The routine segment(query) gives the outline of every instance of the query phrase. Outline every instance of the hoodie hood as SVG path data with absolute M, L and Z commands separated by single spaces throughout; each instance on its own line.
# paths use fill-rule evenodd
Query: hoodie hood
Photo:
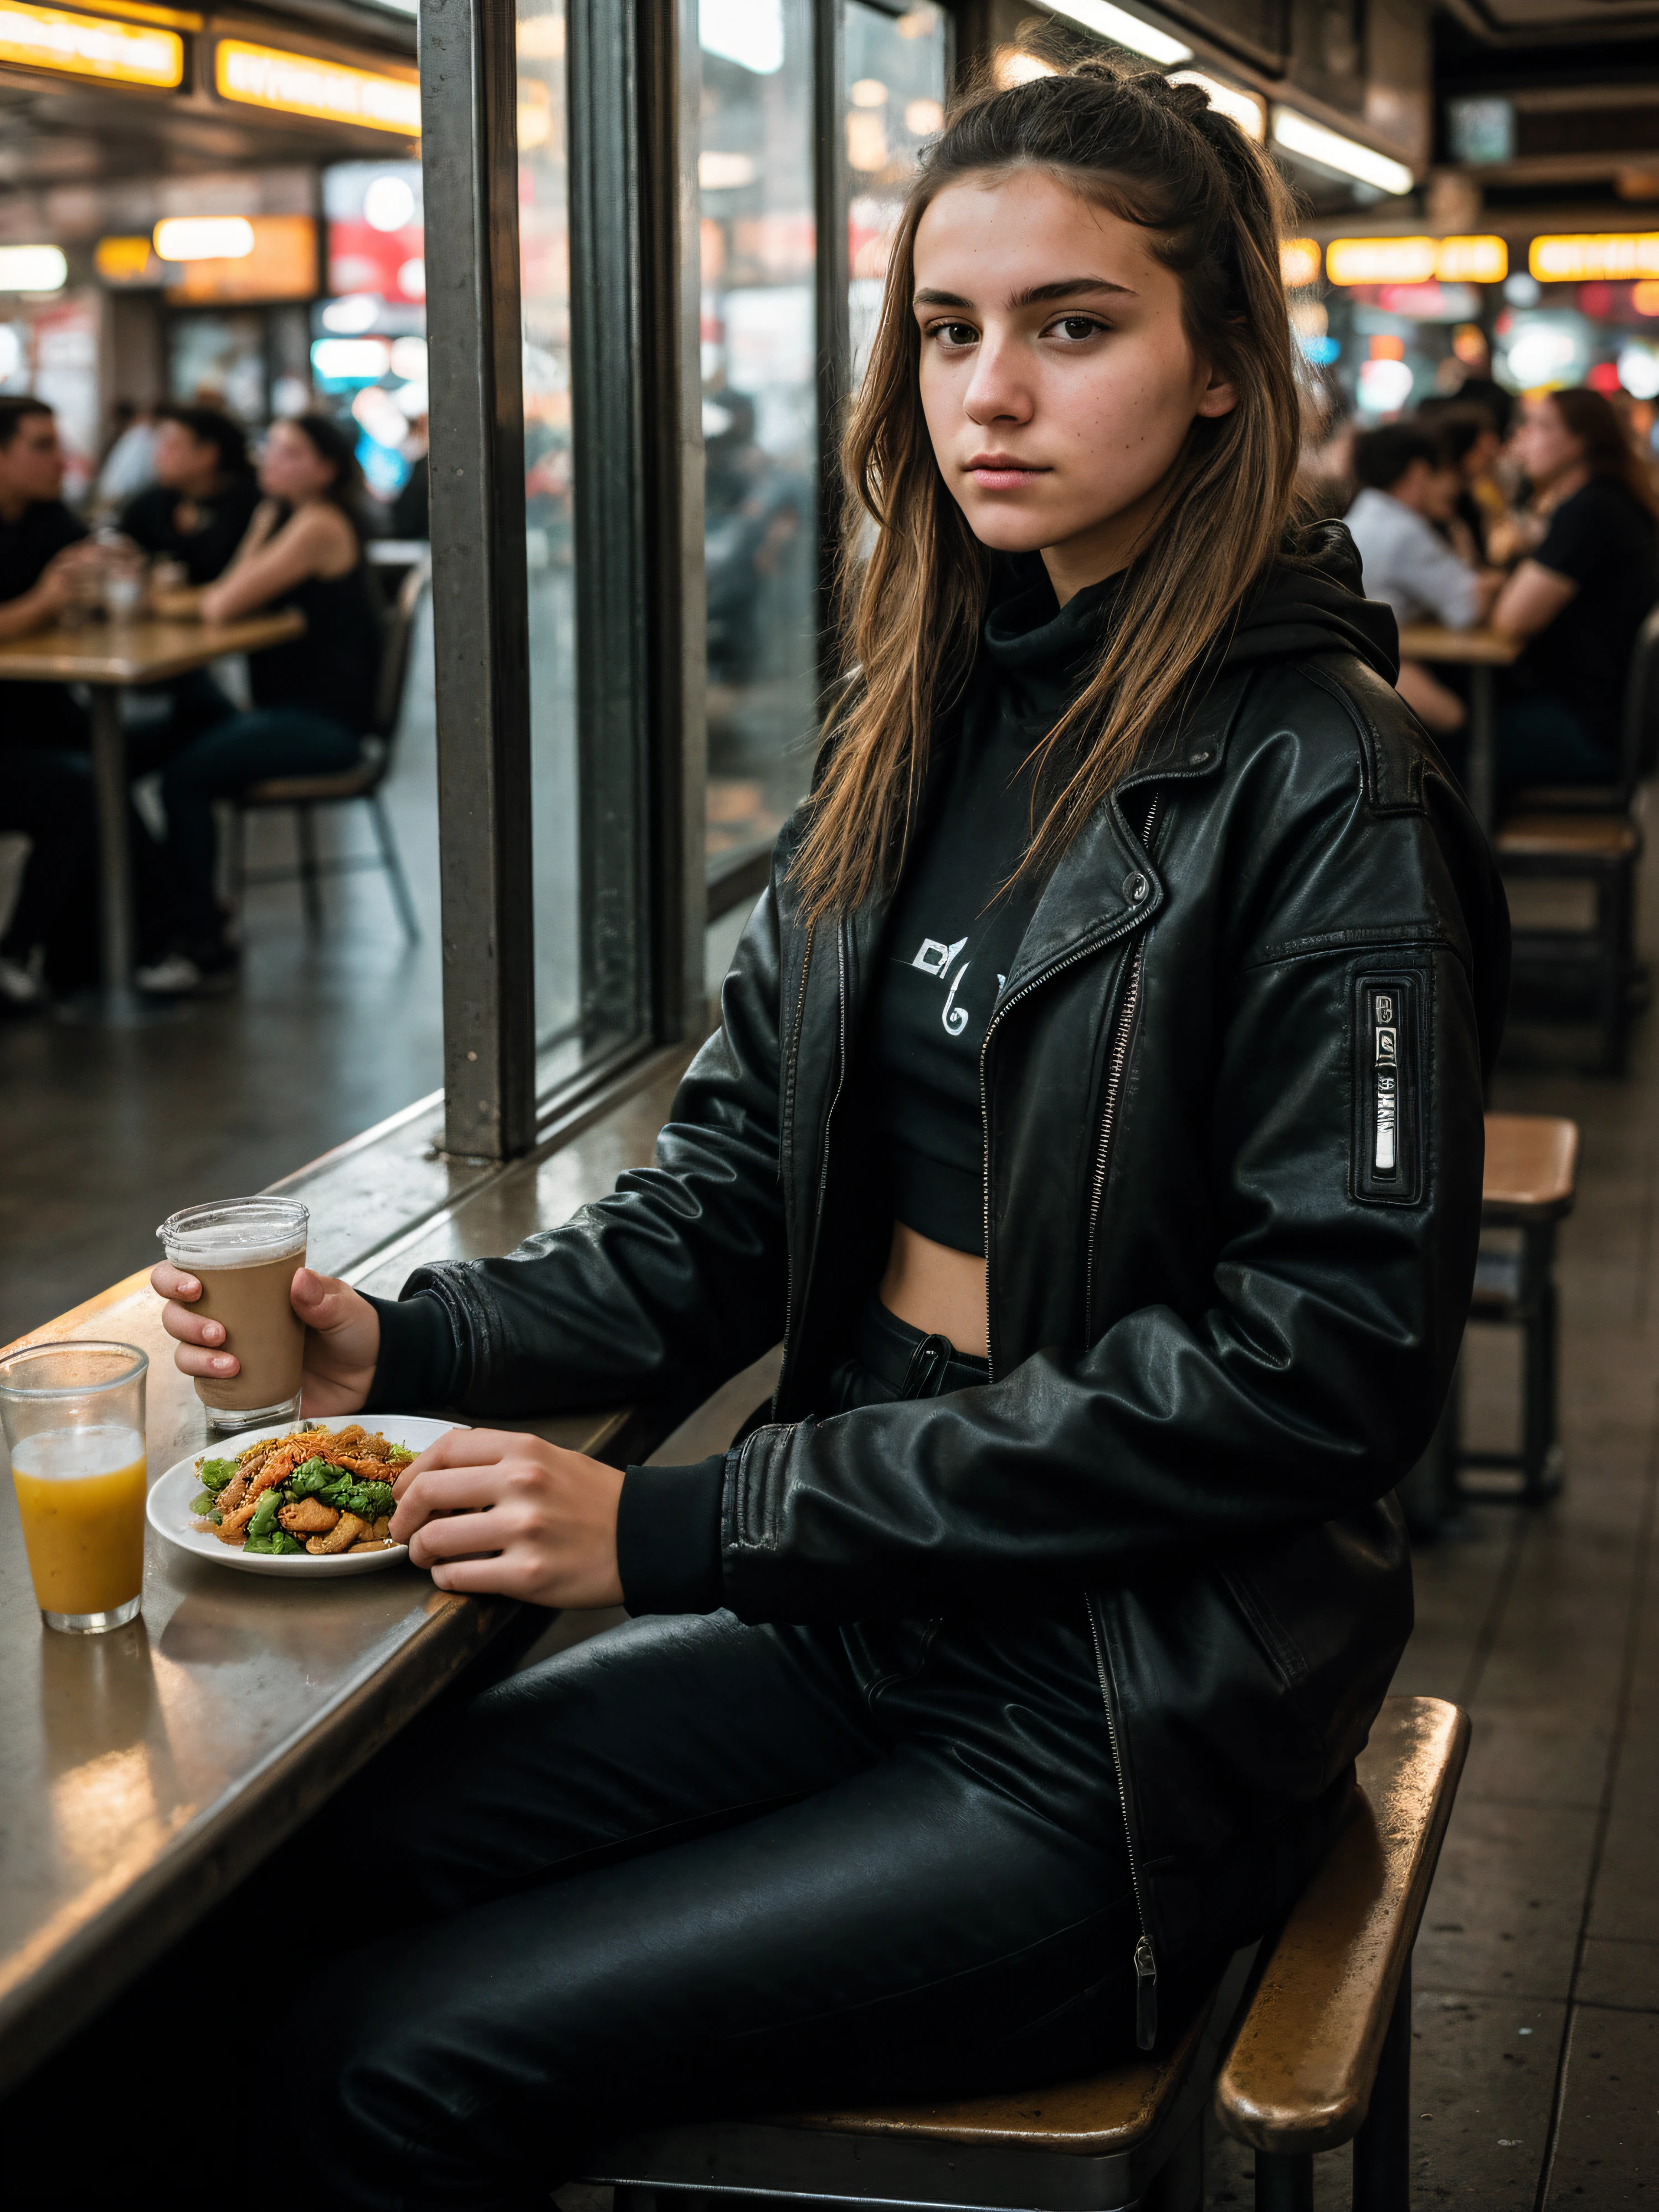
M 1399 671 L 1397 621 L 1389 607 L 1364 599 L 1359 555 L 1345 523 L 1328 520 L 1289 529 L 1283 552 L 1245 605 L 1220 657 L 1220 668 L 1231 669 L 1278 658 L 1342 650 L 1353 653 L 1393 686 Z

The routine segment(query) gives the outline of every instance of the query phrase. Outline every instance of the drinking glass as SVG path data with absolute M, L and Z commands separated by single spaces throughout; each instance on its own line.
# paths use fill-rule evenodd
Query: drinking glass
M 115 1341 L 72 1340 L 27 1346 L 0 1360 L 0 1409 L 35 1595 L 47 1627 L 88 1635 L 119 1627 L 137 1617 L 141 1607 L 146 1496 L 145 1389 L 148 1359 L 143 1350 Z
M 292 1308 L 290 1288 L 294 1273 L 306 1261 L 308 1210 L 298 1202 L 264 1195 L 190 1206 L 170 1216 L 156 1231 L 169 1262 L 199 1279 L 203 1294 L 191 1310 L 203 1318 L 218 1320 L 227 1331 L 221 1350 L 236 1356 L 240 1367 L 234 1377 L 197 1377 L 195 1387 L 212 1428 L 225 1432 L 269 1425 L 298 1416 L 305 1328 Z

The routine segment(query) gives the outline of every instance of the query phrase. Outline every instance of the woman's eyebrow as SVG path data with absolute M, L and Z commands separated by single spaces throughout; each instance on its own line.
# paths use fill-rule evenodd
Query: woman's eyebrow
M 1097 277 L 1079 276 L 1027 288 L 1010 296 L 1007 306 L 1015 310 L 1038 304 L 1047 304 L 1085 295 L 1108 295 L 1134 297 L 1133 288 Z M 928 288 L 916 290 L 913 303 L 917 307 L 970 308 L 974 303 L 966 297 L 944 290 Z

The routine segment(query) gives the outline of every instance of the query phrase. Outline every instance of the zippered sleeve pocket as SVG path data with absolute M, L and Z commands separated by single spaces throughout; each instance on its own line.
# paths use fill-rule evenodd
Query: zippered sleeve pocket
M 1419 974 L 1364 974 L 1355 978 L 1353 1048 L 1353 1192 L 1356 1198 L 1375 1203 L 1417 1204 L 1422 1195 L 1425 1056 L 1422 1030 L 1423 978 Z

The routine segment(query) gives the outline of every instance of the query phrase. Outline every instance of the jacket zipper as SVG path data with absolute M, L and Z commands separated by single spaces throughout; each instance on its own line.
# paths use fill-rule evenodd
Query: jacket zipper
M 1137 945 L 1109 1060 L 1106 1091 L 1103 1102 L 1092 1184 L 1089 1229 L 1085 1249 L 1085 1339 L 1091 1325 L 1096 1242 L 1107 1181 L 1121 1095 L 1136 1036 L 1144 965 L 1145 938 Z M 1154 794 L 1145 820 L 1141 841 L 1150 854 L 1162 799 L 1161 792 Z
M 1109 1668 L 1093 1593 L 1085 1598 L 1113 1762 L 1116 1774 L 1125 1833 L 1127 1863 L 1139 1930 L 1133 1957 L 1136 1982 L 1136 2039 L 1139 2049 L 1150 2051 L 1156 2041 L 1158 2024 L 1158 1966 L 1150 1936 L 1130 1808 L 1127 1773 L 1121 1751 L 1115 1698 Z
M 814 939 L 815 924 L 807 924 L 803 950 L 803 963 L 788 1060 L 788 1112 L 793 1118 L 794 1103 L 799 1051 Z M 794 1266 L 792 1239 L 786 1237 L 786 1307 L 784 1326 L 785 1369 L 791 1353 L 791 1332 L 794 1300 Z M 782 1396 L 785 1373 L 781 1370 L 778 1384 L 774 1395 L 773 1411 L 775 1419 Z
M 1136 2031 L 1138 2048 L 1150 2051 L 1156 2040 L 1158 2024 L 1157 1963 L 1149 1933 L 1109 1672 L 1092 1594 L 1086 1601 L 1111 1754 L 1119 1790 L 1127 1862 L 1139 1929 L 1133 1959 L 1136 1979 Z M 1139 997 L 1145 939 L 1136 948 L 1109 1060 L 1108 1086 L 1097 1159 L 1088 1250 L 1091 1281 L 1094 1233 L 1105 1184 L 1119 1095 L 1127 1062 Z M 981 1047 L 980 1079 L 984 1164 L 982 1173 L 983 1235 L 987 1261 L 986 1298 L 988 1365 L 994 1381 L 989 1267 L 990 1227 L 988 1097 L 986 1083 L 986 1056 L 996 1024 L 1013 1005 L 1055 974 L 1100 949 L 1099 940 L 1041 973 L 993 1012 Z M 1141 842 L 1149 851 L 1161 804 L 1162 792 L 1154 792 L 1145 819 Z
M 814 1255 L 827 1186 L 830 1128 L 844 1085 L 847 1060 L 847 994 L 846 924 L 843 920 L 837 935 L 837 1061 L 836 1082 L 826 1114 L 820 1148 L 820 1175 L 812 1217 L 812 1247 Z M 793 1072 L 797 1059 L 813 933 L 810 925 L 804 952 L 802 981 L 791 1052 L 791 1109 L 793 1114 L 794 1093 Z M 793 1262 L 787 1256 L 784 1344 L 790 1347 L 795 1296 Z M 781 1371 L 773 1402 L 775 1417 L 781 1402 L 784 1378 Z M 810 1279 L 811 1255 L 806 1273 Z

